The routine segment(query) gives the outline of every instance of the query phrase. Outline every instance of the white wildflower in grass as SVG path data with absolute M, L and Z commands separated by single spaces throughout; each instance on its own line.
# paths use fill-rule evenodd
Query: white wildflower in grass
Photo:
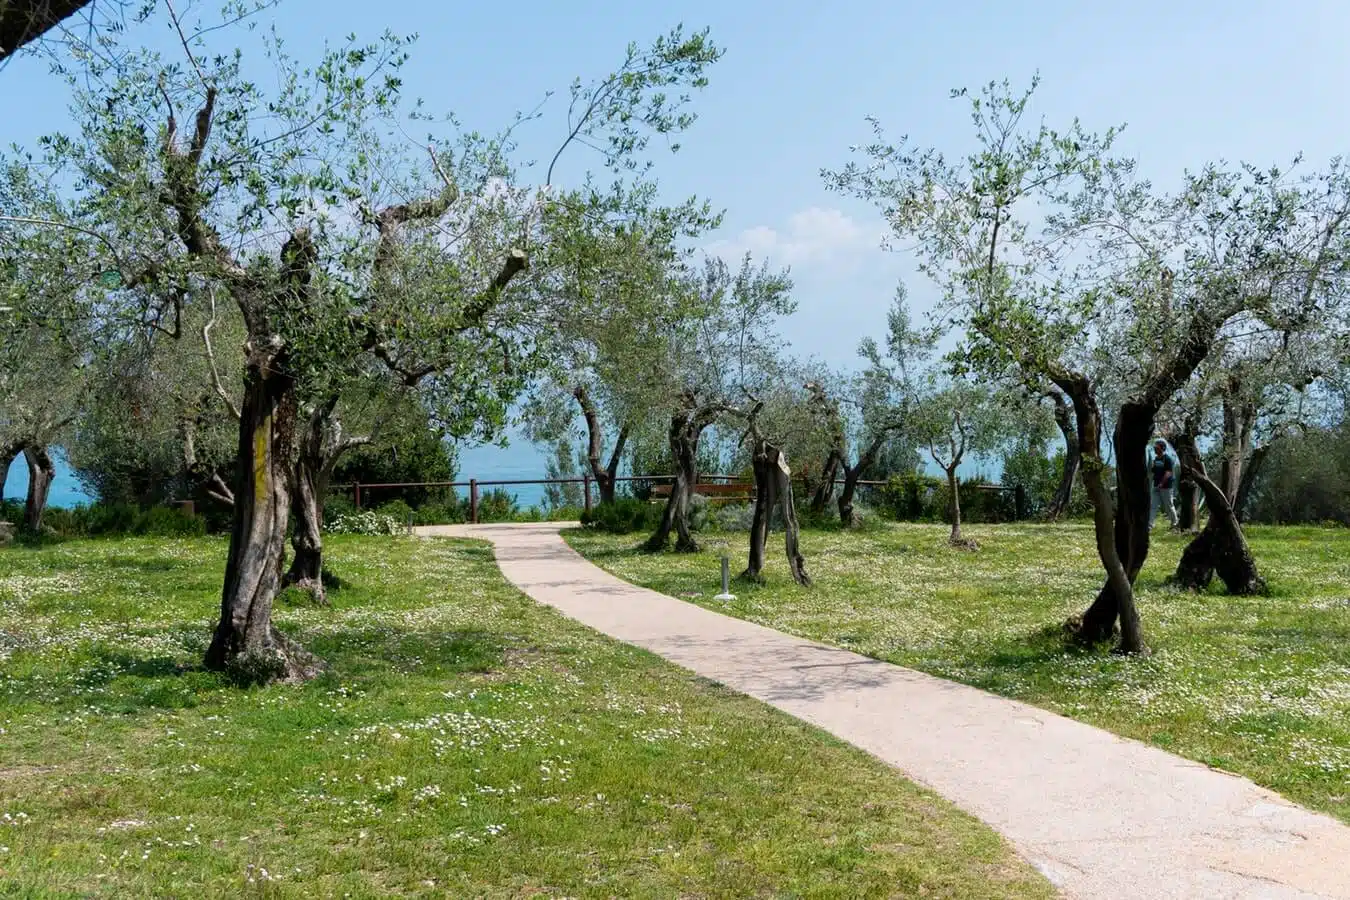
M 986 830 L 872 761 L 772 712 L 575 624 L 525 598 L 502 579 L 485 544 L 334 535 L 325 540 L 326 566 L 344 581 L 328 609 L 277 604 L 276 625 L 331 663 L 331 673 L 315 683 L 239 690 L 199 668 L 219 601 L 226 540 L 100 539 L 0 555 L 0 724 L 18 762 L 5 758 L 0 820 L 6 889 L 40 894 L 56 864 L 70 883 L 115 896 L 153 896 L 171 881 L 207 896 L 259 893 L 378 895 L 433 879 L 439 896 L 498 896 L 529 880 L 562 895 L 594 890 L 619 897 L 724 892 L 725 845 L 702 835 L 752 834 L 762 850 L 741 860 L 739 874 L 763 893 L 869 895 L 890 890 L 898 863 L 943 896 L 1046 897 L 1050 889 Z M 1092 587 L 1089 562 L 1060 529 L 1066 567 L 978 555 L 992 565 L 968 586 L 950 577 L 937 530 L 930 547 L 898 553 L 888 539 L 864 539 L 865 563 L 843 559 L 813 569 L 844 588 L 817 591 L 815 609 L 775 585 L 742 592 L 736 613 L 882 655 L 922 656 L 959 677 L 990 680 L 1034 698 L 1060 677 L 1082 683 L 1053 696 L 1085 705 L 1084 717 L 1118 716 L 1131 695 L 1147 696 L 1147 709 L 1175 703 L 1192 712 L 1216 693 L 1173 641 L 1159 641 L 1156 670 L 1036 649 L 1045 659 L 1018 669 L 991 658 L 1044 625 L 1046 603 L 1069 612 Z M 1332 665 L 1350 662 L 1325 651 L 1303 670 L 1322 665 L 1311 685 L 1299 686 L 1299 667 L 1273 668 L 1272 702 L 1318 709 L 1324 723 L 1339 702 Z M 1170 630 L 1200 621 L 1214 633 L 1219 615 L 1150 590 L 1145 602 L 1166 607 Z M 1287 769 L 1313 773 L 1323 788 L 1346 775 L 1292 760 L 1289 740 L 1269 741 Z M 1326 761 L 1341 732 L 1325 727 L 1298 753 Z M 716 565 L 666 590 L 712 595 Z M 653 847 L 659 848 L 676 866 L 652 866 Z M 1172 680 L 1195 688 L 1185 694 L 1155 686 Z M 343 860 L 342 884 L 332 880 L 335 853 Z

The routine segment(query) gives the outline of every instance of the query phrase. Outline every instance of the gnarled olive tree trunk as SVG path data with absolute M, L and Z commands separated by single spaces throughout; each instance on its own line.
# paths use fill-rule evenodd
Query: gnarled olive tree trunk
M 702 432 L 716 417 L 721 408 L 717 405 L 700 404 L 693 393 L 686 393 L 681 402 L 681 407 L 672 416 L 668 437 L 675 473 L 675 480 L 658 528 L 643 546 L 649 552 L 659 552 L 667 547 L 672 529 L 677 533 L 675 551 L 680 552 L 697 552 L 699 547 L 692 534 L 689 523 L 689 510 L 697 478 L 697 448 Z
M 1083 615 L 1070 620 L 1069 626 L 1080 640 L 1094 643 L 1110 638 L 1118 618 L 1121 623 L 1121 651 L 1138 653 L 1144 647 L 1141 626 L 1133 594 L 1133 580 L 1120 532 L 1122 518 L 1102 477 L 1105 465 L 1101 457 L 1101 418 L 1093 387 L 1086 377 L 1076 373 L 1063 372 L 1056 375 L 1056 384 L 1067 393 L 1073 404 L 1077 446 L 1081 462 L 1080 476 L 1093 510 L 1095 545 L 1106 575 L 1106 583 L 1093 604 Z
M 1236 494 L 1232 503 L 1234 515 L 1240 523 L 1246 521 L 1253 487 L 1260 475 L 1270 454 L 1272 443 L 1268 442 L 1260 446 L 1254 448 L 1241 474 Z
M 1205 590 L 1217 573 L 1230 594 L 1240 595 L 1263 594 L 1267 587 L 1258 570 L 1235 511 L 1224 489 L 1209 478 L 1192 436 L 1187 434 L 1174 437 L 1173 444 L 1189 477 L 1205 494 L 1210 513 L 1206 526 L 1185 548 L 1173 579 L 1175 584 L 1190 590 Z
M 250 348 L 239 427 L 238 478 L 234 493 L 234 518 L 223 589 L 220 619 L 205 657 L 206 668 L 218 670 L 231 669 L 249 680 L 300 679 L 310 677 L 321 667 L 317 660 L 276 629 L 271 620 L 272 605 L 281 582 L 289 508 L 289 488 L 296 414 L 295 384 L 283 352 L 270 352 L 270 344 L 254 341 Z
M 785 534 L 785 549 L 790 571 L 795 582 L 806 587 L 811 584 L 799 546 L 799 526 L 795 511 L 791 483 L 791 473 L 786 457 L 780 449 L 762 437 L 755 436 L 752 461 L 756 485 L 756 497 L 750 536 L 748 565 L 740 577 L 753 582 L 762 582 L 765 550 L 774 508 L 781 508 Z
M 1186 533 L 1196 533 L 1199 529 L 1199 488 L 1191 477 L 1183 462 L 1176 476 L 1176 489 L 1178 520 L 1176 530 Z M 1199 426 L 1194 416 L 1186 417 L 1181 431 L 1173 431 L 1168 435 L 1174 448 L 1188 441 L 1193 446 Z
M 1113 440 L 1118 469 L 1113 529 L 1114 560 L 1102 559 L 1108 579 L 1097 597 L 1081 617 L 1079 636 L 1089 642 L 1103 641 L 1111 636 L 1118 620 L 1121 628 L 1120 652 L 1135 653 L 1144 651 L 1141 625 L 1132 588 L 1147 556 L 1149 544 L 1150 483 L 1143 449 L 1152 435 L 1155 412 L 1132 401 L 1122 405 Z M 1109 511 L 1111 498 L 1100 478 L 1102 465 L 1089 463 L 1084 453 L 1084 485 L 1091 495 L 1099 492 L 1105 496 L 1093 496 L 1095 509 L 1103 498 Z M 1102 518 L 1101 509 L 1097 509 L 1093 519 Z M 1103 548 L 1099 527 L 1099 557 Z
M 14 442 L 7 444 L 0 444 L 0 487 L 2 487 L 7 478 L 8 473 L 13 463 L 22 452 L 22 442 Z
M 326 605 L 328 601 L 323 575 L 323 522 L 325 502 L 331 476 L 339 459 L 346 451 L 370 442 L 368 437 L 343 437 L 341 423 L 334 414 L 339 400 L 335 395 L 311 411 L 299 440 L 290 485 L 293 559 L 282 581 L 284 586 L 294 586 L 310 593 L 316 603 Z
M 1192 533 L 1198 530 L 1199 504 L 1199 490 L 1195 482 L 1185 475 L 1177 479 L 1177 493 L 1178 502 L 1177 506 L 1178 518 L 1177 531 Z
M 1113 439 L 1117 471 L 1114 547 L 1125 577 L 1123 581 L 1107 564 L 1107 582 L 1092 605 L 1083 614 L 1078 630 L 1080 637 L 1091 642 L 1109 638 L 1118 619 L 1121 627 L 1120 652 L 1131 653 L 1145 650 L 1132 588 L 1148 556 L 1150 539 L 1151 484 L 1146 455 L 1159 410 L 1181 388 L 1210 353 L 1218 333 L 1228 319 L 1245 307 L 1245 295 L 1234 293 L 1211 309 L 1196 309 L 1186 329 L 1139 388 L 1120 407 Z M 1164 274 L 1164 290 L 1171 290 L 1171 272 Z M 1077 395 L 1073 395 L 1076 413 L 1081 416 Z M 1088 466 L 1087 451 L 1084 447 L 1084 467 Z
M 1063 395 L 1057 391 L 1050 391 L 1045 394 L 1051 398 L 1055 406 L 1054 417 L 1065 442 L 1065 457 L 1064 468 L 1058 485 L 1045 514 L 1046 520 L 1052 522 L 1057 520 L 1067 512 L 1071 505 L 1073 488 L 1081 462 L 1082 456 L 1078 441 L 1072 408 Z
M 43 516 L 47 505 L 51 486 L 55 476 L 55 466 L 46 446 L 28 444 L 24 446 L 23 452 L 28 471 L 28 485 L 25 503 L 24 527 L 27 531 L 35 533 L 41 530 Z
M 828 503 L 832 499 L 842 462 L 842 451 L 837 448 L 831 448 L 822 469 L 811 498 L 809 508 L 812 514 L 817 516 L 823 514 Z
M 602 464 L 603 430 L 598 412 L 586 388 L 579 384 L 572 392 L 582 411 L 588 434 L 587 461 L 598 490 L 600 504 L 610 504 L 615 501 L 618 470 L 630 431 L 627 425 L 621 427 L 607 463 Z
M 860 455 L 858 461 L 852 466 L 844 465 L 844 481 L 838 502 L 840 521 L 846 528 L 857 528 L 861 522 L 854 508 L 854 500 L 858 485 L 864 472 L 872 466 L 890 434 L 898 425 L 884 429 L 876 435 Z
M 321 460 L 301 449 L 294 467 L 291 490 L 292 539 L 293 557 L 289 568 L 283 578 L 283 585 L 296 587 L 311 594 L 314 602 L 327 606 L 328 600 L 322 577 L 323 563 L 322 525 L 328 478 Z
M 1222 463 L 1219 483 L 1230 505 L 1235 504 L 1243 477 L 1244 466 L 1251 452 L 1253 434 L 1257 413 L 1256 405 L 1249 400 L 1243 399 L 1243 383 L 1236 374 L 1228 379 L 1222 402 Z
M 310 417 L 297 449 L 290 487 L 293 559 L 281 583 L 309 592 L 316 603 L 327 605 L 326 590 L 322 580 L 323 554 L 322 530 L 325 498 L 332 468 L 324 453 L 325 420 L 317 409 Z

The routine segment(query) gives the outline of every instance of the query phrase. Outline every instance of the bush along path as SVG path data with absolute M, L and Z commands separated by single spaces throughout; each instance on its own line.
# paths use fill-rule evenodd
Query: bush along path
M 1350 898 L 1350 829 L 1333 818 L 1305 810 L 1248 781 L 1021 703 L 735 619 L 623 582 L 586 561 L 567 546 L 556 524 L 426 528 L 423 536 L 468 536 L 492 540 L 501 572 L 525 593 L 600 631 L 656 653 L 684 667 L 816 725 L 890 763 L 1000 831 L 1068 896 L 1084 898 Z

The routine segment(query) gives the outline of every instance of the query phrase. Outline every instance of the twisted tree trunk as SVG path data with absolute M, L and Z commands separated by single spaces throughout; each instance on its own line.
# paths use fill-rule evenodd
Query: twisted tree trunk
M 222 595 L 221 616 L 204 660 L 207 669 L 234 671 L 237 676 L 249 681 L 300 680 L 316 674 L 322 664 L 274 627 L 271 620 L 272 605 L 281 582 L 289 507 L 289 481 L 296 415 L 295 381 L 289 373 L 284 352 L 269 352 L 270 343 L 254 342 L 250 349 L 240 421 L 238 451 L 238 477 L 234 495 L 234 519 Z
M 625 425 L 620 428 L 611 452 L 609 460 L 604 469 L 603 477 L 596 475 L 596 480 L 599 487 L 599 498 L 601 504 L 614 503 L 616 498 L 618 471 L 630 432 L 629 426 Z
M 28 444 L 24 447 L 23 451 L 28 471 L 28 486 L 25 504 L 24 527 L 29 532 L 36 533 L 40 531 L 43 517 L 47 504 L 52 482 L 55 476 L 55 466 L 45 446 Z
M 322 576 L 323 566 L 323 550 L 322 527 L 329 469 L 325 467 L 322 457 L 306 446 L 309 442 L 308 435 L 301 445 L 293 471 L 291 490 L 292 539 L 293 557 L 290 566 L 283 579 L 283 585 L 296 587 L 309 593 L 316 604 L 327 605 L 328 600 Z
M 1183 532 L 1192 533 L 1198 530 L 1198 505 L 1199 491 L 1197 485 L 1188 477 L 1182 477 L 1177 480 L 1178 514 L 1178 522 L 1177 529 Z
M 689 523 L 689 510 L 697 478 L 697 445 L 703 431 L 713 420 L 721 407 L 699 404 L 693 394 L 685 394 L 680 409 L 673 414 L 668 436 L 675 471 L 675 481 L 657 529 L 643 547 L 649 552 L 659 552 L 667 547 L 672 529 L 677 533 L 675 551 L 680 552 L 697 552 L 699 547 L 692 534 Z
M 1055 404 L 1054 416 L 1065 442 L 1065 459 L 1064 468 L 1058 485 L 1045 514 L 1047 521 L 1054 522 L 1067 513 L 1072 501 L 1073 486 L 1077 477 L 1082 457 L 1077 438 L 1072 408 L 1063 395 L 1057 391 L 1050 391 L 1046 393 Z
M 1242 381 L 1235 375 L 1230 377 L 1222 403 L 1223 458 L 1221 468 L 1220 485 L 1230 505 L 1235 504 L 1243 477 L 1244 464 L 1251 452 L 1252 437 L 1257 413 L 1255 404 L 1242 399 Z
M 1198 516 L 1199 489 L 1196 483 L 1191 479 L 1183 464 L 1176 474 L 1176 494 L 1178 501 L 1178 515 L 1177 530 L 1186 533 L 1194 533 L 1199 531 Z M 1199 426 L 1194 414 L 1186 418 L 1180 433 L 1174 430 L 1168 435 L 1175 449 L 1182 442 L 1193 446 Z
M 315 603 L 326 606 L 328 602 L 323 576 L 323 520 L 326 497 L 332 474 L 341 456 L 349 450 L 370 442 L 370 436 L 344 437 L 342 424 L 336 413 L 340 397 L 333 395 L 311 411 L 297 448 L 291 483 L 292 544 L 294 554 L 291 565 L 283 579 L 283 586 L 293 586 L 309 592 Z
M 577 385 L 572 392 L 582 411 L 588 434 L 587 462 L 598 489 L 600 504 L 609 504 L 615 501 L 618 470 L 630 431 L 627 425 L 621 426 L 607 464 L 602 464 L 603 430 L 599 414 L 585 386 Z
M 1092 605 L 1084 613 L 1077 631 L 1083 639 L 1095 642 L 1109 637 L 1118 619 L 1121 627 L 1120 653 L 1137 653 L 1146 650 L 1132 588 L 1149 554 L 1151 490 L 1146 451 L 1159 410 L 1193 374 L 1198 366 L 1206 359 L 1222 326 L 1246 305 L 1246 296 L 1234 293 L 1212 309 L 1195 311 L 1183 335 L 1172 345 L 1171 355 L 1163 358 L 1138 390 L 1121 405 L 1113 438 L 1117 470 L 1116 511 L 1114 526 L 1114 548 L 1125 577 L 1121 579 L 1104 558 L 1108 580 Z M 1164 272 L 1163 286 L 1165 293 L 1171 290 L 1171 272 Z M 1081 416 L 1077 395 L 1073 394 L 1076 413 Z M 1092 410 L 1099 420 L 1094 398 Z M 1084 466 L 1088 452 L 1084 447 Z
M 13 463 L 22 452 L 22 442 L 12 442 L 14 443 L 0 445 L 0 489 L 2 489 Z
M 1260 575 L 1239 521 L 1224 489 L 1209 478 L 1192 436 L 1187 434 L 1174 439 L 1173 444 L 1189 477 L 1204 491 L 1211 512 L 1205 528 L 1185 547 L 1172 582 L 1189 590 L 1201 591 L 1207 588 L 1217 572 L 1230 594 L 1239 595 L 1264 594 L 1268 587 Z
M 861 520 L 854 507 L 854 502 L 858 485 L 864 466 L 860 465 L 844 466 L 844 478 L 837 504 L 841 525 L 846 528 L 856 528 L 860 526 Z
M 853 505 L 857 487 L 863 473 L 872 466 L 892 429 L 888 428 L 873 437 L 872 441 L 864 450 L 854 466 L 844 466 L 844 482 L 838 502 L 840 521 L 846 528 L 857 528 L 861 523 Z
M 1071 619 L 1067 626 L 1079 640 L 1092 643 L 1107 639 L 1113 634 L 1118 617 L 1123 622 L 1121 650 L 1134 653 L 1143 648 L 1142 633 L 1132 591 L 1133 580 L 1129 575 L 1120 537 L 1118 513 L 1102 477 L 1105 465 L 1101 458 L 1101 417 L 1093 386 L 1087 378 L 1079 373 L 1064 371 L 1056 373 L 1054 381 L 1072 400 L 1077 444 L 1081 461 L 1080 472 L 1085 491 L 1093 508 L 1094 533 L 1097 552 L 1106 574 L 1106 583 L 1093 604 L 1083 615 Z
M 781 507 L 785 533 L 785 549 L 790 571 L 795 582 L 806 587 L 811 584 L 799 546 L 799 526 L 795 511 L 791 483 L 791 473 L 786 457 L 780 449 L 763 438 L 756 436 L 752 459 L 756 485 L 756 498 L 750 536 L 750 547 L 747 567 L 740 577 L 751 582 L 762 582 L 766 543 L 770 531 L 774 507 Z
M 819 479 L 812 494 L 809 508 L 812 514 L 818 516 L 824 513 L 826 507 L 832 498 L 841 466 L 843 462 L 842 451 L 838 448 L 831 448 L 821 471 Z M 844 466 L 846 472 L 848 467 Z
M 1122 405 L 1113 440 L 1117 469 L 1116 503 L 1113 530 L 1114 559 L 1102 558 L 1108 581 L 1082 616 L 1078 635 L 1084 640 L 1093 643 L 1109 639 L 1119 620 L 1121 632 L 1120 652 L 1135 653 L 1144 651 L 1141 625 L 1132 588 L 1148 554 L 1150 497 L 1149 475 L 1143 451 L 1153 431 L 1156 409 L 1131 401 Z M 1084 459 L 1084 488 L 1095 495 L 1094 508 L 1105 498 L 1108 511 L 1111 499 L 1100 479 L 1101 465 L 1089 466 Z M 1099 526 L 1099 557 L 1102 552 Z M 1100 508 L 1093 518 L 1102 517 Z

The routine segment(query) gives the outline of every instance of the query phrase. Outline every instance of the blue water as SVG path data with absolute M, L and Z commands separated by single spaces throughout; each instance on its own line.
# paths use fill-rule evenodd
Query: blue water
M 91 499 L 83 490 L 62 456 L 58 453 L 53 455 L 56 466 L 56 475 L 53 481 L 49 495 L 49 506 L 66 507 L 90 503 Z M 4 480 L 3 498 L 24 500 L 28 485 L 28 473 L 26 464 L 21 454 L 12 464 Z
M 467 481 L 472 478 L 482 481 L 544 478 L 549 455 L 516 433 L 511 433 L 508 447 L 483 446 L 460 450 L 458 479 Z M 52 486 L 49 502 L 53 507 L 68 507 L 93 501 L 82 488 L 60 454 L 55 457 L 57 473 Z M 4 497 L 23 499 L 27 488 L 27 469 L 21 457 L 12 465 L 4 484 Z M 513 485 L 505 489 L 515 496 L 520 509 L 544 505 L 544 485 Z M 998 460 L 980 461 L 971 460 L 963 465 L 963 474 L 981 473 L 996 480 L 999 474 Z M 936 469 L 929 464 L 928 469 L 935 473 Z
M 507 448 L 479 447 L 463 450 L 459 453 L 459 479 L 498 480 L 544 478 L 548 458 L 531 444 L 517 436 Z M 56 472 L 49 498 L 49 506 L 67 507 L 91 503 L 92 499 L 82 488 L 64 458 L 55 454 Z M 27 491 L 28 477 L 26 464 L 20 456 L 12 465 L 4 481 L 3 497 L 23 500 Z M 543 504 L 544 490 L 542 485 L 520 485 L 507 487 L 522 509 Z

